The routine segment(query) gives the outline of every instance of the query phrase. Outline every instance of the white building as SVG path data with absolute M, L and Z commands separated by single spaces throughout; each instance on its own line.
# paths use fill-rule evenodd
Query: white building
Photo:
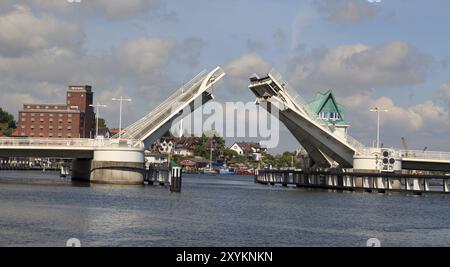
M 231 146 L 228 148 L 234 151 L 239 155 L 244 156 L 245 156 L 249 159 L 257 161 L 260 161 L 262 157 L 262 154 L 266 152 L 267 150 L 268 149 L 261 147 L 260 143 L 248 142 L 236 142 Z

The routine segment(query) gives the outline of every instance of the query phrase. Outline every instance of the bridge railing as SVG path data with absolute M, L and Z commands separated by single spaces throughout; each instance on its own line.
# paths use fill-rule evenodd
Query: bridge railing
M 330 127 L 329 123 L 321 118 L 314 112 L 313 112 L 308 108 L 307 103 L 291 85 L 287 81 L 283 79 L 282 75 L 274 69 L 269 72 L 269 76 L 279 84 L 282 86 L 283 91 L 285 91 L 291 100 L 298 109 L 304 113 L 324 130 L 333 135 L 336 139 L 340 140 L 345 143 L 346 143 L 355 149 L 358 153 L 362 153 L 367 147 L 361 143 L 351 136 L 347 134 L 345 140 L 335 134 L 333 130 Z
M 450 161 L 450 152 L 429 151 L 417 150 L 402 150 L 400 151 L 402 158 L 416 159 L 433 160 L 441 160 Z
M 150 112 L 142 118 L 125 129 L 125 133 L 122 134 L 123 137 L 135 138 L 140 133 L 144 131 L 151 125 L 154 125 L 157 120 L 159 115 L 167 113 L 167 108 L 172 108 L 174 103 L 181 102 L 180 97 L 185 99 L 187 95 L 195 93 L 198 88 L 198 84 L 203 81 L 204 77 L 207 75 L 207 71 L 203 70 L 192 79 L 188 82 L 175 91 L 172 95 L 160 104 Z M 115 138 L 119 136 L 114 136 Z
M 174 112 L 174 108 L 176 108 L 188 102 L 188 100 L 192 98 L 197 92 L 203 80 L 198 80 L 197 82 L 191 83 L 189 88 L 184 91 L 177 93 L 177 98 L 174 99 L 177 101 L 172 101 L 165 106 L 160 108 L 156 114 L 153 114 L 153 116 L 145 121 L 143 125 L 136 131 L 130 133 L 130 137 L 136 138 L 140 138 L 147 133 L 159 125 L 165 120 Z
M 61 138 L 0 138 L 0 147 L 67 147 L 84 148 L 107 147 L 132 147 L 143 148 L 144 146 L 142 142 L 137 140 L 121 139 L 91 139 Z

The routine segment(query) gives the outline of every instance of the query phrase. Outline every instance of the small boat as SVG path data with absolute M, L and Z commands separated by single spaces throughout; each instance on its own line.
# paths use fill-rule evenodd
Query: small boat
M 211 175 L 215 175 L 218 173 L 213 169 L 206 169 L 201 173 Z
M 220 175 L 234 175 L 235 173 L 235 172 L 227 168 L 222 168 L 224 169 L 220 169 L 219 172 Z

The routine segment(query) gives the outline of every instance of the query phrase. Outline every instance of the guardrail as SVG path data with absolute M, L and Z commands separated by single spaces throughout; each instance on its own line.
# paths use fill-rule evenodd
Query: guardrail
M 400 153 L 403 159 L 404 158 L 416 159 L 435 160 L 443 160 L 450 161 L 450 153 L 448 152 L 431 151 L 413 150 L 401 150 Z
M 84 148 L 107 147 L 130 147 L 144 148 L 144 144 L 140 141 L 136 140 L 124 139 L 76 139 L 54 138 L 0 138 L 0 147 L 10 147 L 14 146 L 25 147 L 30 147 L 34 146 L 41 147 L 73 147 Z

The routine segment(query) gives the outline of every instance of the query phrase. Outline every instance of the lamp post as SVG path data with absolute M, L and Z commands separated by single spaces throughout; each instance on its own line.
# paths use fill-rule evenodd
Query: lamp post
M 119 124 L 119 139 L 121 138 L 122 128 L 122 106 L 123 101 L 127 101 L 130 102 L 133 100 L 131 99 L 123 98 L 121 95 L 120 98 L 112 98 L 113 101 L 119 101 L 120 103 L 120 107 Z
M 377 133 L 376 148 L 379 148 L 380 140 L 380 112 L 388 112 L 388 110 L 386 109 L 382 109 L 378 107 L 376 107 L 369 110 L 372 112 L 376 112 L 377 114 Z
M 107 105 L 104 105 L 97 102 L 97 104 L 95 105 L 92 104 L 88 106 L 93 107 L 97 108 L 96 109 L 96 136 L 95 136 L 97 139 L 99 132 L 99 108 L 102 107 L 107 107 Z

